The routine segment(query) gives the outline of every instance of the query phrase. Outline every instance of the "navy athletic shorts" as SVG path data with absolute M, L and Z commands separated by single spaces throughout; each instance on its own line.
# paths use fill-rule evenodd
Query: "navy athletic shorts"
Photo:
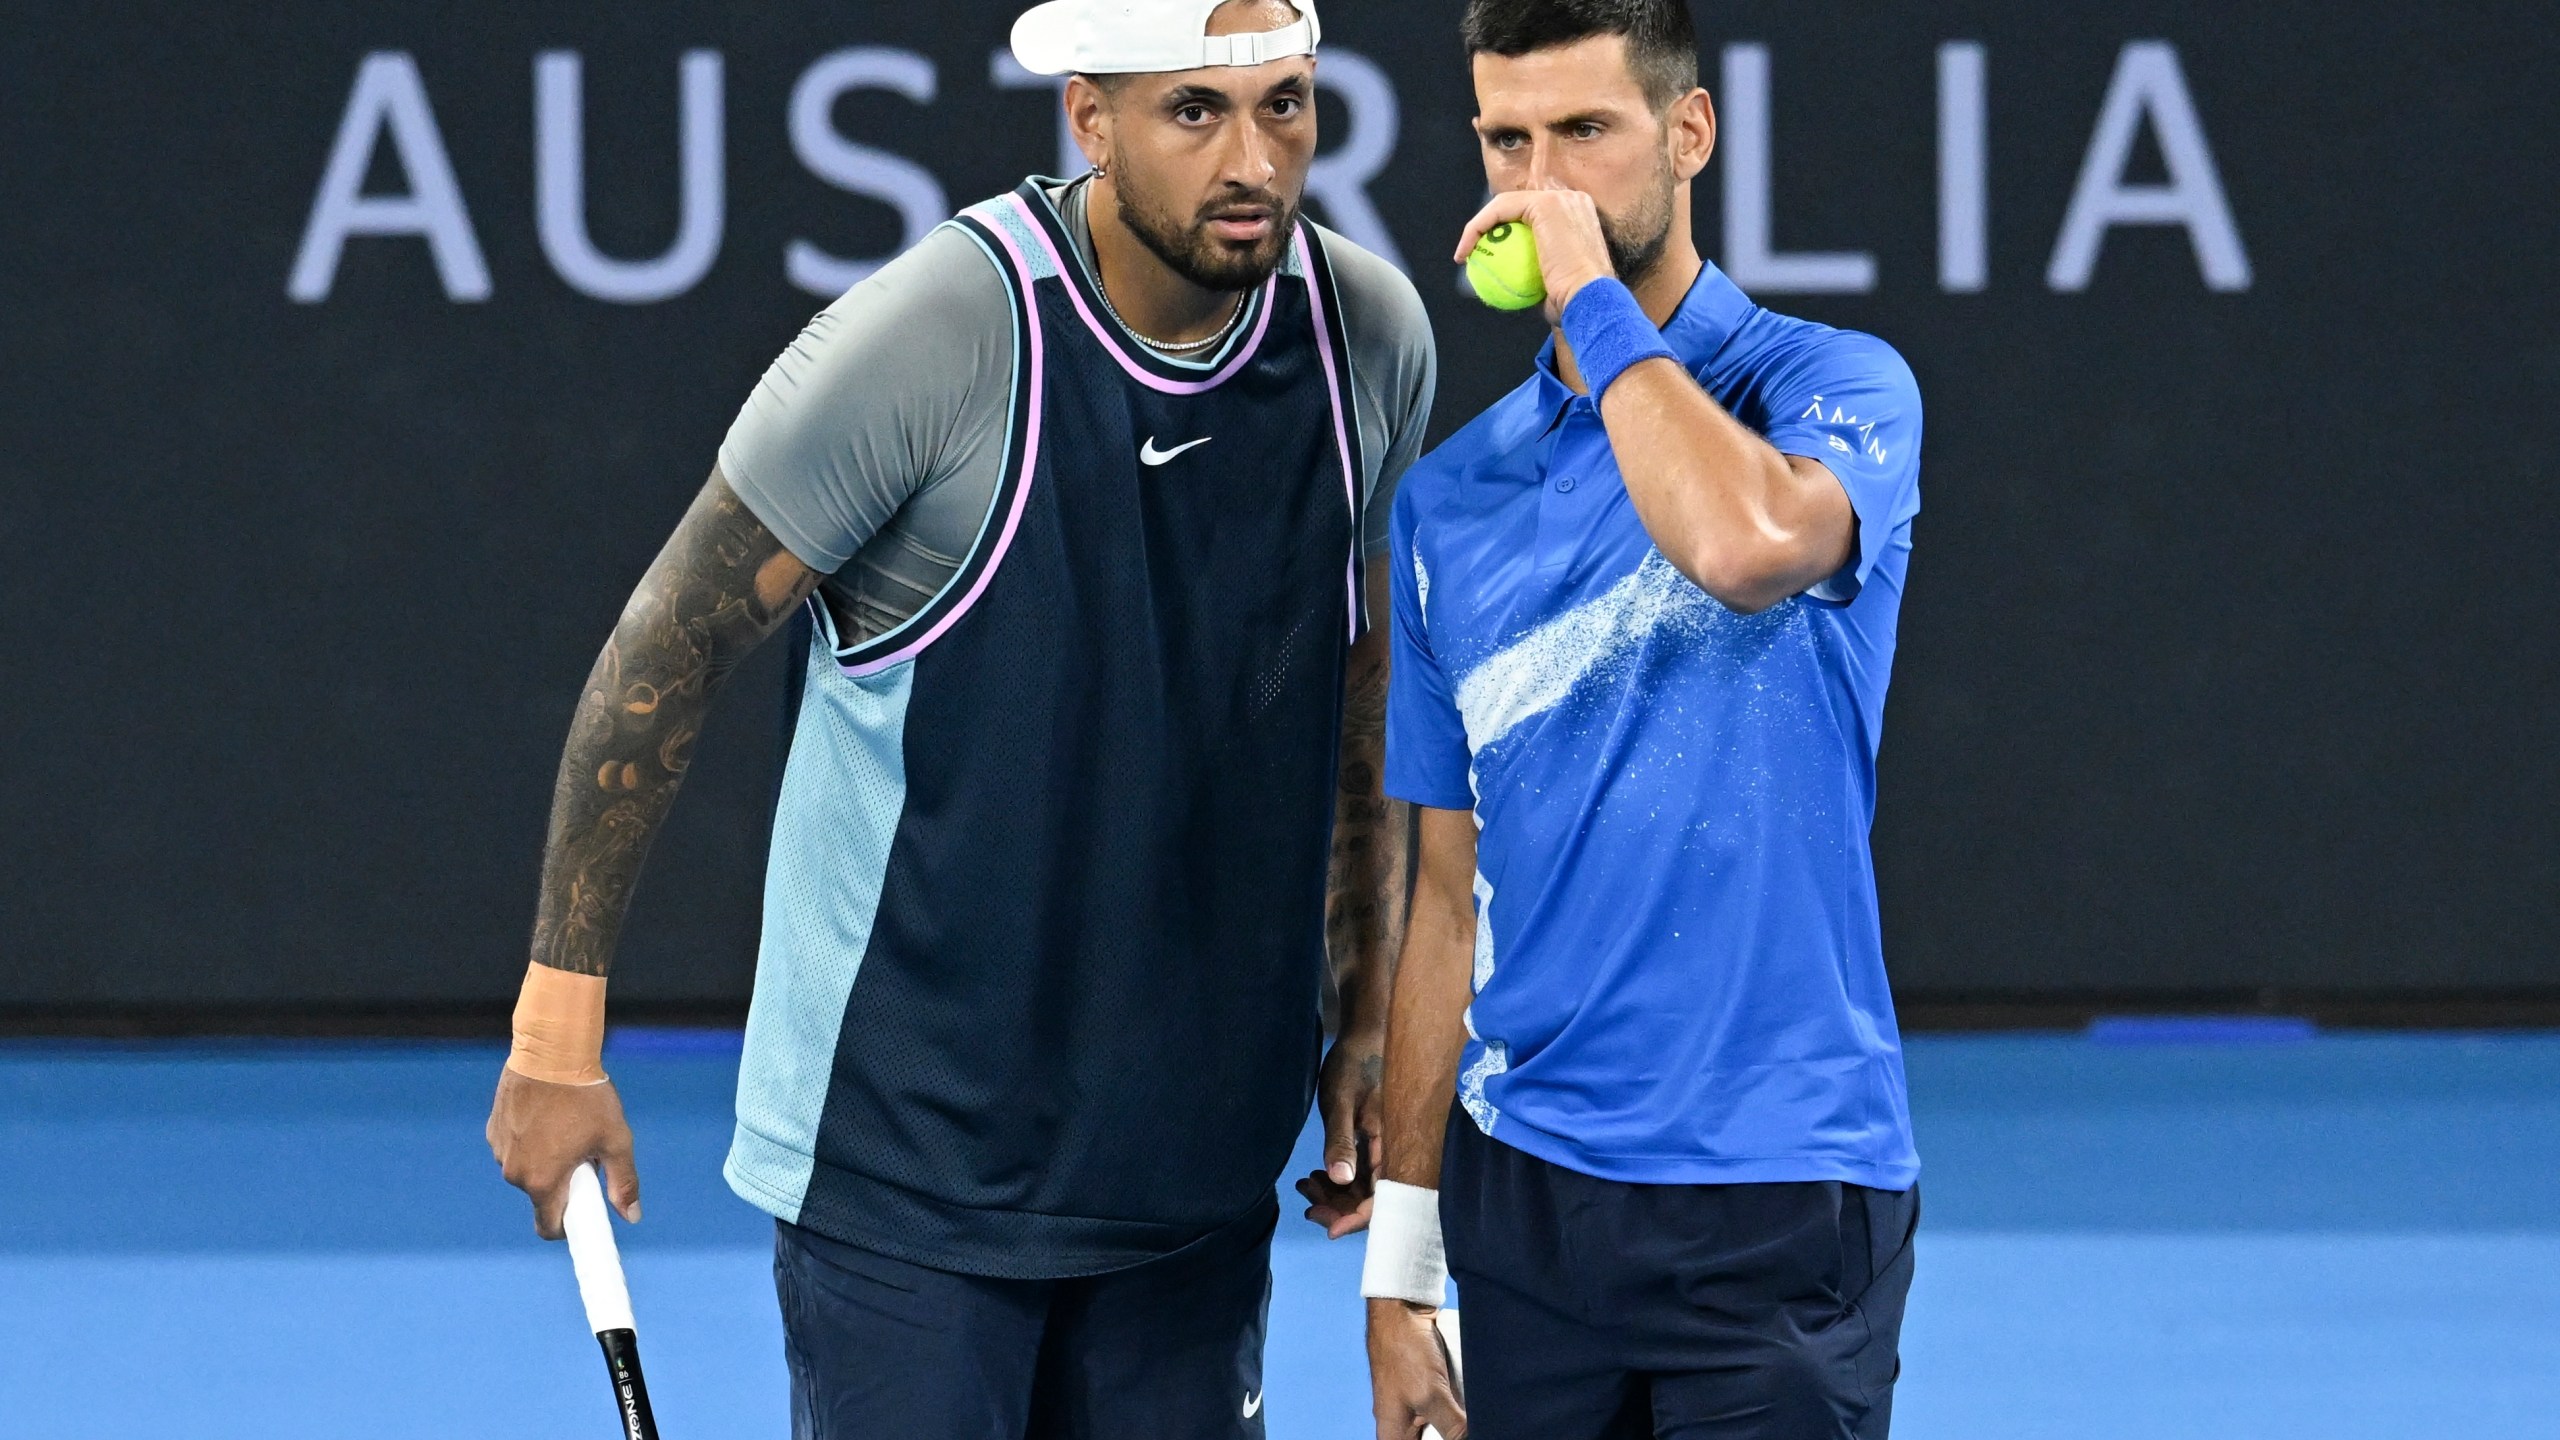
M 1241 1220 L 1168 1257 L 1103 1275 L 1061 1280 L 1010 1280 L 950 1273 L 895 1260 L 778 1221 L 775 1268 L 791 1382 L 794 1440 L 1257 1440 L 1264 1435 L 1262 1367 L 1270 1283 L 1269 1248 L 1278 1213 L 1276 1198 Z
M 1903 1309 L 1913 1275 L 1918 1192 L 1887 1192 L 1836 1182 L 1690 1186 L 1625 1184 L 1588 1177 L 1487 1138 L 1461 1110 L 1451 1112 L 1440 1194 L 1448 1257 L 1463 1311 L 1462 1341 L 1470 1440 L 1885 1440 L 1889 1427 Z

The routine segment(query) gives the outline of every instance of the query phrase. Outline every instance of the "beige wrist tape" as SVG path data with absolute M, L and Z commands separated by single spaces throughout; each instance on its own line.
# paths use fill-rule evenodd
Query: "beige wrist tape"
M 1436 1308 L 1445 1304 L 1447 1273 L 1438 1204 L 1439 1191 L 1380 1179 L 1375 1185 L 1363 1270 L 1362 1295 L 1374 1299 L 1395 1299 Z
M 608 1078 L 600 1063 L 604 1035 L 607 981 L 602 977 L 574 974 L 535 963 L 529 967 L 513 1016 L 513 1046 L 506 1067 L 530 1079 L 565 1085 L 601 1084 Z

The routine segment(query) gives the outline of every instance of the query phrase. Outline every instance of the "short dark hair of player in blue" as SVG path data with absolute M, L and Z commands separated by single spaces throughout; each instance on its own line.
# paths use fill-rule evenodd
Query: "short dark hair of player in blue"
M 1697 36 L 1685 0 L 1471 0 L 1462 22 L 1462 38 L 1469 58 L 1485 53 L 1516 57 L 1605 35 L 1622 36 L 1627 41 L 1630 64 L 1650 103 L 1659 111 L 1699 86 Z

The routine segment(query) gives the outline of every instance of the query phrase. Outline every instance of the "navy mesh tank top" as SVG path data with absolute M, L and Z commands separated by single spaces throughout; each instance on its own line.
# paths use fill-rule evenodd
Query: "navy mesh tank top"
M 1012 294 L 1016 363 L 1005 481 L 977 543 L 946 590 L 898 630 L 850 647 L 819 611 L 774 836 L 763 939 L 728 1176 L 739 1193 L 780 1217 L 851 1244 L 942 1269 L 1026 1279 L 1100 1273 L 1166 1255 L 1259 1211 L 1307 1113 L 1319 1056 L 1323 913 L 1344 659 L 1359 627 L 1360 460 L 1340 308 L 1319 233 L 1302 221 L 1280 272 L 1252 294 L 1226 350 L 1203 366 L 1168 363 L 1121 334 L 1045 190 L 1034 182 L 953 220 L 983 248 Z

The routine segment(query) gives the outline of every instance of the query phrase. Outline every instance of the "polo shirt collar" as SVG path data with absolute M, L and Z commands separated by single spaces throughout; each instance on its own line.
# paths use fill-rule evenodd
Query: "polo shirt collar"
M 1706 261 L 1691 288 L 1662 331 L 1665 341 L 1685 367 L 1695 370 L 1705 365 L 1758 308 L 1712 261 Z M 1551 414 L 1577 396 L 1556 374 L 1556 338 L 1551 334 L 1536 360 L 1538 400 L 1541 411 Z

